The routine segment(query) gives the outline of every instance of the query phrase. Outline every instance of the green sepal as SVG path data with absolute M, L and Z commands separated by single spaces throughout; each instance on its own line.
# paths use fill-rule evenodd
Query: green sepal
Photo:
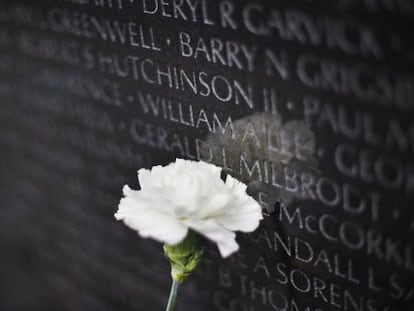
M 181 242 L 175 245 L 170 245 L 164 244 L 164 254 L 169 260 L 171 264 L 171 275 L 173 280 L 177 281 L 181 283 L 185 281 L 191 274 L 197 266 L 201 259 L 203 253 L 203 249 L 199 235 L 193 231 L 189 231 L 185 239 Z

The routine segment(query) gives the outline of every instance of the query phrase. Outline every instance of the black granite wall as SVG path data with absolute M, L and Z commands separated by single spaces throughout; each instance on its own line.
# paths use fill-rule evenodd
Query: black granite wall
M 261 310 L 311 311 L 334 310 L 367 311 L 414 310 L 413 190 L 414 186 L 414 75 L 414 2 L 410 0 L 293 0 L 289 1 L 201 0 L 64 0 L 56 1 L 0 0 L 0 310 L 163 310 L 169 290 L 169 267 L 159 243 L 141 238 L 113 218 L 124 183 L 137 188 L 136 169 L 172 162 L 176 157 L 212 162 L 249 184 L 249 191 L 262 204 L 266 219 L 254 234 L 238 236 L 242 250 L 230 258 L 223 261 L 212 243 L 195 275 L 182 288 L 176 310 L 256 311 Z

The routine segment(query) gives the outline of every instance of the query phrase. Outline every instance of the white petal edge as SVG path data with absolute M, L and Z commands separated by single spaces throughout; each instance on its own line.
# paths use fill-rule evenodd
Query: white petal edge
M 179 243 L 184 239 L 188 232 L 188 227 L 170 214 L 156 206 L 155 207 L 156 201 L 139 196 L 140 192 L 132 190 L 126 185 L 123 190 L 126 196 L 119 201 L 118 210 L 114 215 L 117 220 L 123 220 L 126 225 L 137 232 L 141 237 L 150 237 L 156 240 L 172 245 Z
M 217 216 L 215 219 L 226 228 L 230 230 L 235 231 L 252 232 L 259 226 L 260 222 L 263 218 L 262 211 L 260 204 L 252 198 L 246 198 L 244 202 L 242 202 L 239 200 L 234 200 L 235 207 L 231 209 L 229 213 L 227 213 Z
M 228 230 L 215 221 L 211 219 L 205 220 L 199 220 L 185 221 L 186 225 L 203 236 L 216 243 L 218 247 L 220 253 L 223 258 L 227 257 L 238 250 L 239 246 L 235 240 L 236 234 L 233 232 Z

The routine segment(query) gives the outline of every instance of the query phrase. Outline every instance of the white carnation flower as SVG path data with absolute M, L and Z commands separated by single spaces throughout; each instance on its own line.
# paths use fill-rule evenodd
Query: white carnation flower
M 143 237 L 150 237 L 170 245 L 176 245 L 184 239 L 190 229 L 217 243 L 221 256 L 226 257 L 238 250 L 239 246 L 236 241 L 234 231 L 250 232 L 255 230 L 262 218 L 261 207 L 253 198 L 246 194 L 246 185 L 228 175 L 225 183 L 220 177 L 221 168 L 209 163 L 179 159 L 165 167 L 155 166 L 151 170 L 143 169 L 138 170 L 138 177 L 141 187 L 140 191 L 132 190 L 126 184 L 123 189 L 124 197 L 120 201 L 115 218 L 124 221 L 126 225 L 135 230 Z

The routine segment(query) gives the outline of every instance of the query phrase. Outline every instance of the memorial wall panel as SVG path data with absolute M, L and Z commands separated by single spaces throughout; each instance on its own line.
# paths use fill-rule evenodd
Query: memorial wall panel
M 183 158 L 211 162 L 248 184 L 248 192 L 261 203 L 265 217 L 255 234 L 238 234 L 241 251 L 223 261 L 212 243 L 207 246 L 205 257 L 193 276 L 182 287 L 176 310 L 259 311 L 263 310 L 314 311 L 340 310 L 367 311 L 414 310 L 414 39 L 414 2 L 410 0 L 261 0 L 42 0 L 0 0 L 0 310 L 163 310 L 169 287 L 169 268 L 160 243 L 141 238 L 114 219 L 123 184 L 138 188 L 136 170 Z

